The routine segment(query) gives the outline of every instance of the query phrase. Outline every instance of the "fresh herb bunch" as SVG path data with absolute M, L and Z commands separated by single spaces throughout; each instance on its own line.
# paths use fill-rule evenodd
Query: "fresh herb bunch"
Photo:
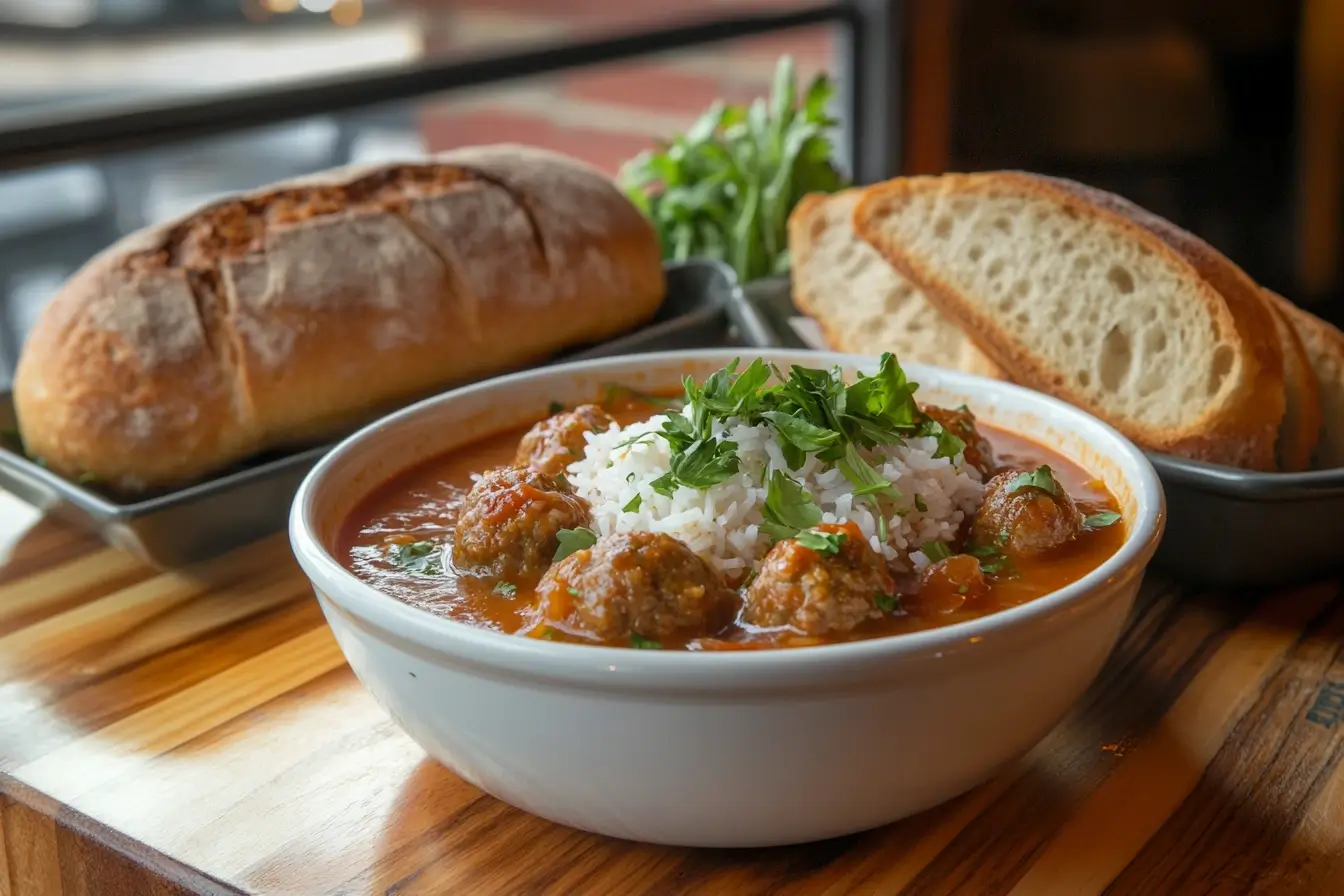
M 759 97 L 748 108 L 716 102 L 682 135 L 632 159 L 620 170 L 619 183 L 633 202 L 651 219 L 658 233 L 665 259 L 683 260 L 693 256 L 720 259 L 731 265 L 743 281 L 787 272 L 789 265 L 786 227 L 788 215 L 803 196 L 813 192 L 833 193 L 847 184 L 834 164 L 830 132 L 837 123 L 825 110 L 834 92 L 834 84 L 824 73 L 813 79 L 799 107 L 793 60 L 786 56 L 779 61 L 769 102 Z
M 869 500 L 879 520 L 879 538 L 886 539 L 882 498 L 897 500 L 902 496 L 863 453 L 880 447 L 902 445 L 907 438 L 932 437 L 939 441 L 934 457 L 956 457 L 964 451 L 964 442 L 921 410 L 913 398 L 918 386 L 908 381 L 892 353 L 883 353 L 877 372 L 846 384 L 841 369 L 814 369 L 793 365 L 787 373 L 756 358 L 739 373 L 737 358 L 698 385 L 690 376 L 683 381 L 685 401 L 691 413 L 669 415 L 659 431 L 632 438 L 626 445 L 661 435 L 671 449 L 669 472 L 651 484 L 654 491 L 669 496 L 680 486 L 703 490 L 728 479 L 740 469 L 736 443 L 714 436 L 714 423 L 737 419 L 745 425 L 768 425 L 777 439 L 786 464 L 792 472 L 800 468 L 809 454 L 840 470 L 853 487 L 855 496 Z M 791 537 L 820 523 L 821 513 L 806 490 L 783 470 L 773 470 L 767 488 L 764 531 L 775 539 Z

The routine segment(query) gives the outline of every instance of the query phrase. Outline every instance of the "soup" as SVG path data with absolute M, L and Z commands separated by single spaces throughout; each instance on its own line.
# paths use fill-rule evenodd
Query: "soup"
M 975 419 L 970 410 L 920 406 L 894 359 L 885 356 L 877 374 L 846 383 L 839 372 L 729 365 L 674 401 L 616 388 L 578 408 L 559 408 L 532 427 L 498 433 L 404 472 L 374 491 L 345 522 L 338 549 L 347 569 L 391 598 L 466 624 L 526 637 L 647 649 L 732 650 L 801 647 L 897 635 L 973 619 L 1036 599 L 1084 576 L 1116 552 L 1126 534 L 1117 501 L 1091 473 L 1048 448 Z

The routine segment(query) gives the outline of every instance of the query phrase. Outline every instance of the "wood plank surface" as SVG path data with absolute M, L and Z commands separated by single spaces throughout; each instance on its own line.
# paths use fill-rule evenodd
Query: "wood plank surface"
M 1338 581 L 1260 596 L 1204 593 L 1150 575 L 1121 642 L 1093 688 L 1035 750 L 992 782 L 944 806 L 880 830 L 797 848 L 726 851 L 665 849 L 609 840 L 545 823 L 488 797 L 432 761 L 390 722 L 351 676 L 281 535 L 188 570 L 161 574 L 56 522 L 30 516 L 7 518 L 0 509 L 0 824 L 0 896 L 225 893 L 310 894 L 574 893 L 995 894 L 1344 894 L 1344 605 Z

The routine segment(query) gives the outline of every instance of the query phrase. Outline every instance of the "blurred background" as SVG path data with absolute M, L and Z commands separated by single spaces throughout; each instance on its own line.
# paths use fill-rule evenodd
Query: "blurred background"
M 0 0 L 0 371 L 10 371 L 28 323 L 67 276 L 121 234 L 183 213 L 219 195 L 339 164 L 403 158 L 458 145 L 509 140 L 545 146 L 581 157 L 610 172 L 656 139 L 680 132 L 715 98 L 739 101 L 767 94 L 777 57 L 792 54 L 802 80 L 829 69 L 842 81 L 846 140 L 866 147 L 859 177 L 1013 166 L 1064 174 L 1119 192 L 1200 234 L 1239 262 L 1252 276 L 1326 317 L 1341 318 L 1344 140 L 1344 1 L 1318 0 L 869 0 L 836 4 L 847 17 L 600 64 L 520 78 L 510 60 L 530 52 L 699 23 L 765 19 L 827 6 L 795 0 L 680 0 L 672 5 L 612 0 Z M 308 106 L 298 88 L 371 81 L 399 72 L 425 74 L 406 95 L 342 109 L 339 90 Z M 472 79 L 451 67 L 484 61 L 474 75 L 510 76 L 503 82 L 461 87 Z M 144 137 L 99 143 L 98 133 L 131 132 L 144 124 Z M 205 138 L 172 123 L 210 117 Z

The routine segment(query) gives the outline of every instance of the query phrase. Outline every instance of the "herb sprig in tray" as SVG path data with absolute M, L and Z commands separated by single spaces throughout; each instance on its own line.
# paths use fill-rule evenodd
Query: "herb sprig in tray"
M 789 214 L 806 193 L 833 193 L 848 184 L 834 163 L 831 132 L 838 122 L 826 111 L 835 86 L 826 74 L 817 75 L 799 101 L 792 58 L 783 57 L 778 64 L 770 100 L 759 98 L 747 107 L 716 102 L 684 134 L 632 159 L 623 168 L 618 179 L 629 197 L 653 222 L 661 242 L 664 258 L 672 260 L 705 257 L 727 262 L 744 282 L 789 271 L 786 224 Z

